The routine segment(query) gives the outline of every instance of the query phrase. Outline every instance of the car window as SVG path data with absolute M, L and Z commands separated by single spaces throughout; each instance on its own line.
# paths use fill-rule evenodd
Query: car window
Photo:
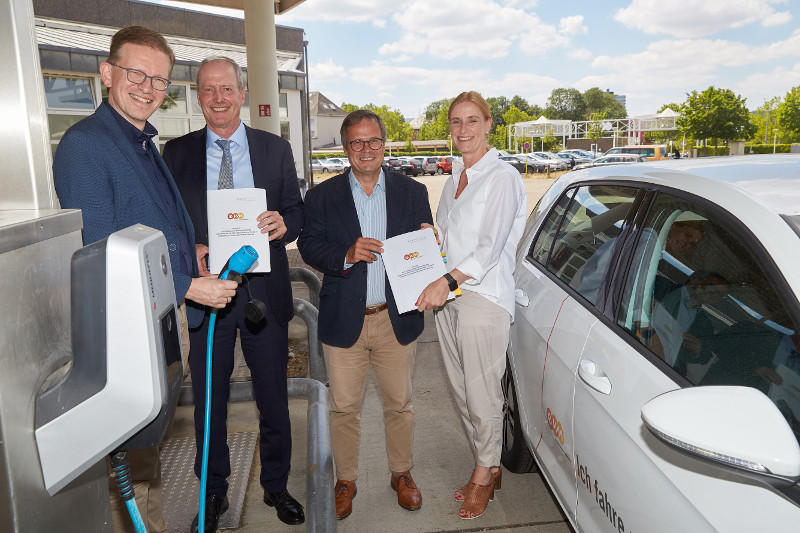
M 791 292 L 771 268 L 766 254 L 757 255 L 759 247 L 746 229 L 732 222 L 722 214 L 661 192 L 657 196 L 637 241 L 616 322 L 682 376 L 694 385 L 738 385 L 756 388 L 770 397 L 790 423 L 796 435 L 800 435 L 800 341 L 797 318 L 785 297 Z
M 632 187 L 593 185 L 578 188 L 568 207 L 564 208 L 569 191 L 560 199 L 532 247 L 531 256 L 541 263 L 547 248 L 552 247 L 553 251 L 545 264 L 547 269 L 589 301 L 595 304 L 605 273 L 608 268 L 616 240 L 623 228 L 623 224 L 637 193 L 637 189 Z M 562 218 L 558 211 L 565 213 Z

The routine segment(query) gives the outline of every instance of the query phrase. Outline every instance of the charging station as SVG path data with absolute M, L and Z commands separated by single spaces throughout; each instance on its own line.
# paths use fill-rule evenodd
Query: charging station
M 1 113 L 5 127 L 0 128 L 0 182 L 3 192 L 0 203 L 0 303 L 4 308 L 0 333 L 0 532 L 113 532 L 104 456 L 114 451 L 159 445 L 174 409 L 183 373 L 174 288 L 166 243 L 161 233 L 145 226 L 128 227 L 91 246 L 83 247 L 81 211 L 60 209 L 53 184 L 50 140 L 31 0 L 0 0 L 0 47 L 5 53 L 0 69 Z

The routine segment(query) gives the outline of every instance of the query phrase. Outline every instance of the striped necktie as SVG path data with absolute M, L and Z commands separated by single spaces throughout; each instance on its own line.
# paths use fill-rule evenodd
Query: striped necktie
M 230 145 L 231 141 L 228 139 L 219 139 L 215 142 L 223 149 L 223 155 L 220 170 L 218 184 L 218 189 L 233 189 L 232 159 Z

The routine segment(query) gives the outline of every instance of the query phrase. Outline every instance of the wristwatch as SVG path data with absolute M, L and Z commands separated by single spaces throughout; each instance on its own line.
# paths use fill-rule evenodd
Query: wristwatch
M 457 290 L 459 285 L 455 278 L 449 273 L 445 273 L 443 277 L 447 280 L 450 292 Z

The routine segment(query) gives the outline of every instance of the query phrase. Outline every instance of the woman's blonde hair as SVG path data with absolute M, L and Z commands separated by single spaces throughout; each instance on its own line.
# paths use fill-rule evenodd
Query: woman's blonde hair
M 458 95 L 451 103 L 448 110 L 448 119 L 450 119 L 453 110 L 455 106 L 463 102 L 471 102 L 478 106 L 478 107 L 483 114 L 485 119 L 491 119 L 491 114 L 490 109 L 488 104 L 481 94 L 475 91 L 465 91 Z

